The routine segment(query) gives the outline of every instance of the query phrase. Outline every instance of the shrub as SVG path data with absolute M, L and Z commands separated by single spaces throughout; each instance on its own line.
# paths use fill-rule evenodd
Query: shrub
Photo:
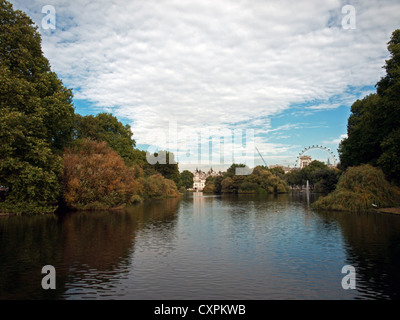
M 360 166 L 348 168 L 339 180 L 336 189 L 331 193 L 325 197 L 319 199 L 312 205 L 318 209 L 325 209 L 334 210 L 353 211 L 358 212 L 368 210 L 373 208 L 373 204 L 379 207 L 392 207 L 400 205 L 400 189 L 390 184 L 386 179 L 381 169 L 366 164 Z

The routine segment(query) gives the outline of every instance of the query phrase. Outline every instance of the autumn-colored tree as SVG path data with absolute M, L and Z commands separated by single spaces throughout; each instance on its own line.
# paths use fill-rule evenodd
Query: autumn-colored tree
M 138 153 L 134 148 L 136 144 L 135 140 L 132 138 L 133 134 L 129 125 L 123 125 L 116 117 L 109 113 L 100 113 L 95 116 L 91 115 L 82 116 L 78 114 L 75 115 L 75 120 L 74 135 L 77 140 L 89 138 L 98 141 L 106 141 L 110 147 L 120 155 L 128 165 L 137 164 L 143 161 Z M 141 156 L 142 159 L 145 156 Z
M 67 207 L 77 209 L 103 209 L 119 207 L 132 204 L 147 199 L 154 199 L 171 197 L 175 197 L 179 195 L 176 185 L 172 180 L 166 179 L 158 173 L 145 178 L 143 171 L 138 165 L 128 166 L 119 154 L 115 151 L 104 141 L 96 141 L 89 139 L 83 139 L 76 147 L 67 149 L 64 154 L 64 174 L 63 178 L 64 200 Z
M 64 154 L 64 176 L 63 180 L 64 192 L 64 201 L 68 207 L 78 209 L 88 209 L 111 208 L 134 203 L 140 200 L 141 186 L 138 179 L 141 174 L 139 167 L 128 167 L 118 153 L 109 147 L 105 141 L 101 142 L 85 139 L 78 147 L 67 149 Z

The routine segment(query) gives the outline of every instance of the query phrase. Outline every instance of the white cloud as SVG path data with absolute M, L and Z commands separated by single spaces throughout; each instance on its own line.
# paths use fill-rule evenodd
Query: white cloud
M 323 144 L 328 144 L 328 145 L 332 144 L 337 145 L 344 139 L 347 138 L 347 134 L 343 134 L 338 138 L 337 138 L 330 140 L 325 140 L 324 139 Z
M 299 104 L 310 101 L 327 101 L 308 108 L 307 112 L 336 107 L 354 98 L 354 92 L 348 93 L 349 86 L 356 91 L 366 86 L 374 85 L 383 73 L 382 67 L 387 56 L 386 45 L 392 31 L 398 28 L 398 15 L 400 4 L 397 0 L 370 1 L 265 1 L 208 0 L 202 1 L 180 0 L 148 0 L 132 1 L 86 0 L 80 1 L 38 0 L 27 3 L 23 0 L 12 0 L 15 6 L 27 12 L 39 25 L 43 16 L 41 7 L 48 4 L 53 5 L 57 13 L 57 29 L 53 31 L 39 29 L 42 34 L 44 53 L 66 85 L 73 88 L 76 98 L 92 101 L 102 110 L 112 111 L 116 116 L 130 119 L 137 144 L 153 144 L 162 129 L 167 129 L 169 121 L 176 121 L 181 128 L 194 132 L 206 127 L 210 132 L 223 128 L 254 126 L 272 132 L 269 117 L 285 110 L 293 103 Z M 357 27 L 354 31 L 340 28 L 343 4 L 352 4 L 357 9 Z M 273 154 L 283 151 L 281 145 L 269 145 L 266 139 L 259 139 L 259 146 Z

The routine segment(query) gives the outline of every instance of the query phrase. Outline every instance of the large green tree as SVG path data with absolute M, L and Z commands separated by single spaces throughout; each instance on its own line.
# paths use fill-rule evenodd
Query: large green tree
M 0 207 L 0 211 L 17 212 L 45 212 L 54 210 L 60 193 L 59 178 L 62 171 L 62 160 L 60 156 L 62 150 L 72 139 L 72 131 L 74 119 L 74 109 L 72 105 L 72 91 L 64 87 L 55 73 L 51 71 L 49 61 L 45 58 L 41 49 L 41 38 L 32 20 L 22 12 L 14 9 L 8 1 L 0 0 L 0 157 L 0 185 L 3 191 Z
M 93 115 L 82 116 L 78 114 L 75 115 L 75 128 L 74 136 L 78 141 L 83 139 L 89 138 L 96 141 L 104 141 L 115 151 L 122 157 L 127 164 L 143 162 L 146 154 L 139 154 L 134 148 L 136 144 L 135 140 L 132 138 L 133 134 L 129 125 L 123 125 L 116 117 L 109 113 L 100 113 L 95 116 Z
M 339 147 L 339 152 L 342 168 L 345 169 L 351 166 L 355 166 L 366 163 L 381 167 L 388 178 L 396 183 L 400 184 L 400 75 L 400 30 L 395 30 L 388 44 L 388 49 L 390 56 L 385 65 L 386 75 L 376 84 L 377 92 L 355 102 L 351 108 L 351 114 L 348 120 L 348 138 L 344 139 Z

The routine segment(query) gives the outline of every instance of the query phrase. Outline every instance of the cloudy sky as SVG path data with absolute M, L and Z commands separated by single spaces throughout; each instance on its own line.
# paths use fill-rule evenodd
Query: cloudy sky
M 218 137 L 227 132 L 240 132 L 253 142 L 268 165 L 279 164 L 294 166 L 298 154 L 309 145 L 322 145 L 332 150 L 336 156 L 338 144 L 347 132 L 346 127 L 351 105 L 355 100 L 375 91 L 374 85 L 384 73 L 383 66 L 388 57 L 387 44 L 393 31 L 400 27 L 400 2 L 396 0 L 326 0 L 273 1 L 269 0 L 142 0 L 138 1 L 98 0 L 11 0 L 15 8 L 23 10 L 36 22 L 42 35 L 42 48 L 53 69 L 68 87 L 73 89 L 76 112 L 84 115 L 110 111 L 125 124 L 130 124 L 138 147 L 142 149 L 168 148 L 177 154 L 181 169 L 199 167 L 207 169 L 211 163 L 215 168 L 222 162 L 220 157 L 213 156 L 219 149 L 196 148 L 198 141 L 208 146 L 210 136 Z M 254 165 L 262 164 L 262 158 L 254 151 Z M 329 154 L 309 154 L 316 158 L 326 159 Z M 54 20 L 47 9 L 48 4 L 55 10 Z M 231 147 L 225 138 L 224 153 Z M 234 140 L 232 145 L 240 146 L 241 141 Z M 51 22 L 56 29 L 49 28 Z

